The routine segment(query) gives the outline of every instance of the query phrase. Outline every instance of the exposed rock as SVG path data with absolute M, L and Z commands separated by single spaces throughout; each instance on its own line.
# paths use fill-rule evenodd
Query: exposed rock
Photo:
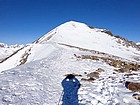
M 110 76 L 107 78 L 112 78 L 110 79 L 115 80 L 115 77 L 114 76 Z
M 125 84 L 126 88 L 127 88 L 132 91 L 135 92 L 140 92 L 140 83 L 138 83 L 126 81 Z
M 135 48 L 140 51 L 140 47 L 135 43 L 133 41 L 129 41 L 126 39 L 119 36 L 114 36 L 119 40 L 117 42 L 121 44 L 122 44 L 127 47 L 131 46 L 131 47 Z
M 112 36 L 114 36 L 111 31 L 107 30 L 104 30 L 100 32 L 103 32 Z
M 89 78 L 87 79 L 85 78 L 80 79 L 83 81 L 93 82 L 91 81 L 97 80 L 94 78 Z
M 96 71 L 100 73 L 100 72 L 104 72 L 105 70 L 101 68 L 98 68 Z
M 87 73 L 87 77 L 98 79 L 100 74 L 98 73 L 100 72 L 92 72 L 88 74 Z
M 100 59 L 96 56 L 94 56 L 82 55 L 81 58 L 84 59 L 89 59 L 94 60 L 98 60 Z
M 133 94 L 133 96 L 132 94 L 133 98 L 138 99 L 136 100 L 140 100 L 140 94 Z
M 72 73 L 72 75 L 81 77 L 83 75 L 80 74 Z M 63 76 L 67 76 L 71 74 L 66 74 Z
M 135 76 L 133 75 L 138 76 L 138 74 L 134 73 L 130 73 L 123 75 L 128 77 L 131 76 Z
M 85 59 L 98 60 L 96 61 L 103 60 L 104 61 L 108 64 L 115 67 L 116 68 L 121 68 L 115 71 L 122 73 L 124 72 L 128 72 L 129 73 L 131 71 L 136 71 L 140 70 L 140 65 L 136 63 L 126 62 L 127 61 L 116 60 L 110 57 L 111 58 L 107 57 L 101 57 L 97 56 L 85 55 L 77 56 L 79 55 L 74 54 L 75 57 L 79 59 Z
M 91 26 L 87 26 L 91 29 L 95 29 L 95 27 Z
M 128 85 L 128 89 L 134 92 L 140 92 L 140 83 L 131 83 Z
M 124 73 L 125 72 L 130 73 L 130 70 L 125 68 L 120 68 L 122 69 L 114 70 L 120 73 Z
M 27 50 L 24 55 L 23 54 L 21 58 L 22 58 L 20 61 L 20 65 L 25 64 L 27 61 L 28 56 L 32 53 L 30 53 L 31 49 L 31 48 Z
M 88 73 L 90 74 L 84 73 L 88 75 L 86 76 L 89 78 L 83 78 L 80 80 L 91 82 L 97 79 L 99 79 L 99 77 L 100 73 L 98 73 L 104 71 L 104 70 L 100 68 L 98 69 L 94 72 Z M 98 71 L 100 72 L 97 72 Z

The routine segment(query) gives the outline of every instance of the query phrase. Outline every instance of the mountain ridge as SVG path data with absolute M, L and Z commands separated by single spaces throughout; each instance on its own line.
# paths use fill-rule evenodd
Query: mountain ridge
M 120 57 L 124 59 L 132 60 L 133 61 L 140 62 L 140 59 L 138 59 L 139 54 L 140 56 L 139 49 L 140 49 L 135 43 L 131 42 L 124 38 L 117 36 L 113 35 L 111 31 L 105 29 L 101 29 L 89 26 L 83 23 L 76 22 L 74 21 L 69 21 L 71 22 L 67 22 L 55 28 L 49 32 L 33 42 L 33 43 L 26 46 L 22 49 L 20 51 L 19 49 L 17 54 L 13 54 L 4 60 L 6 62 L 0 63 L 0 65 L 1 71 L 4 65 L 6 66 L 3 68 L 7 69 L 6 63 L 10 63 L 12 59 L 13 64 L 9 67 L 8 68 L 16 67 L 17 66 L 26 63 L 36 60 L 39 60 L 48 56 L 53 50 L 57 49 L 57 46 L 59 46 L 59 44 L 63 44 L 71 46 L 73 46 L 85 49 L 94 50 L 99 52 L 103 52 L 107 54 L 109 54 Z M 46 53 L 41 51 L 41 49 L 49 53 L 45 54 Z M 51 51 L 47 51 L 46 48 L 49 48 L 50 50 Z
M 82 23 L 78 23 L 72 21 L 59 26 L 54 29 L 48 33 L 38 39 L 31 44 L 26 45 L 10 57 L 0 64 L 0 105 L 25 105 L 29 104 L 34 105 L 53 105 L 62 104 L 63 90 L 61 83 L 67 74 L 74 74 L 81 84 L 82 84 L 78 92 L 79 105 L 138 105 L 140 101 L 133 97 L 139 90 L 139 87 L 135 87 L 133 88 L 134 84 L 139 84 L 140 78 L 140 51 L 128 42 L 127 46 L 123 39 L 112 36 L 111 32 L 107 31 L 104 29 L 92 28 Z M 124 84 L 127 81 L 131 82 L 131 86 L 127 89 Z
M 45 38 L 46 36 L 48 41 L 50 38 L 51 37 L 55 34 L 56 34 L 57 30 L 60 30 L 58 29 L 63 30 L 61 28 L 67 27 L 68 25 L 68 27 L 72 26 L 74 26 L 70 28 L 73 28 L 74 31 L 74 28 L 79 27 L 79 28 L 82 28 L 78 26 L 80 26 L 80 25 L 84 27 L 86 29 L 87 29 L 88 32 L 88 28 L 89 28 L 96 31 L 97 32 L 102 32 L 114 37 L 124 41 L 121 42 L 125 44 L 124 45 L 128 46 L 126 47 L 131 46 L 138 49 L 139 50 L 140 50 L 136 43 L 135 43 L 132 41 L 130 41 L 125 38 L 123 38 L 119 36 L 113 35 L 112 32 L 106 29 L 101 29 L 86 25 L 86 24 L 73 21 L 69 21 L 71 22 L 67 22 L 57 27 L 46 34 L 44 35 L 33 43 L 37 43 L 38 42 L 39 44 L 39 40 L 42 40 L 40 39 L 44 40 L 46 40 L 42 38 L 44 37 Z M 119 40 L 118 42 L 120 43 Z
M 83 48 L 87 48 L 92 50 L 93 49 L 98 51 L 113 54 L 111 53 L 105 49 L 103 48 L 107 47 L 103 45 L 105 44 L 110 44 L 110 45 L 114 43 L 118 44 L 118 46 L 114 46 L 112 47 L 117 47 L 121 45 L 126 47 L 124 49 L 128 50 L 127 49 L 128 47 L 137 48 L 135 49 L 139 51 L 140 49 L 135 43 L 127 40 L 127 39 L 117 36 L 114 35 L 109 31 L 105 29 L 93 28 L 92 29 L 88 26 L 86 24 L 74 22 L 75 21 L 69 21 L 71 22 L 67 22 L 57 27 L 48 33 L 44 35 L 42 39 L 39 39 L 35 42 L 41 43 L 45 43 L 45 41 L 53 43 L 59 43 L 59 42 L 64 44 L 71 45 Z M 87 46 L 88 44 L 93 46 L 95 47 L 93 47 Z M 104 41 L 104 38 L 107 38 L 106 41 Z M 111 43 L 107 43 L 111 40 L 112 40 Z M 100 39 L 98 44 L 98 40 L 99 39 Z M 88 43 L 88 42 L 92 42 L 93 43 Z M 100 49 L 104 49 L 105 50 L 100 50 Z M 81 33 L 85 33 L 85 35 L 83 34 Z M 83 43 L 87 43 L 87 44 L 83 44 Z M 66 32 L 62 31 L 65 30 Z M 113 49 L 111 50 L 116 50 L 114 49 Z M 57 36 L 56 38 L 54 37 Z M 38 41 L 40 40 L 41 42 Z M 99 45 L 102 44 L 101 46 Z M 80 38 L 81 36 L 81 40 Z M 72 42 L 73 40 L 73 44 Z M 79 44 L 80 42 L 80 46 Z M 106 34 L 103 34 L 104 33 Z M 68 34 L 70 35 L 67 35 Z M 109 35 L 111 36 L 108 36 Z M 48 40 L 49 39 L 51 40 Z M 53 39 L 55 40 L 52 40 Z M 69 41 L 70 40 L 72 41 Z M 113 41 L 114 40 L 116 41 Z M 103 44 L 102 43 L 103 41 Z M 111 46 L 110 47 L 111 49 Z
M 4 43 L 0 43 L 0 62 L 2 62 L 6 59 L 7 59 L 14 53 L 23 47 L 25 45 L 17 45 L 19 44 L 13 45 L 9 45 Z
M 83 23 L 76 22 L 74 21 L 69 21 L 71 22 L 67 22 L 55 28 L 49 32 L 33 42 L 33 43 L 26 46 L 23 49 L 19 50 L 18 51 L 17 56 L 16 58 L 16 54 L 14 54 L 5 59 L 3 63 L 0 63 L 0 67 L 2 71 L 3 66 L 5 65 L 4 69 L 15 67 L 22 64 L 27 63 L 32 61 L 41 59 L 47 57 L 47 54 L 44 54 L 41 50 L 47 51 L 45 47 L 52 49 L 54 49 L 47 52 L 49 52 L 48 54 L 52 52 L 59 43 L 71 46 L 73 46 L 85 49 L 94 50 L 98 51 L 99 52 L 103 52 L 107 54 L 109 54 L 120 57 L 130 60 L 140 62 L 139 58 L 138 60 L 139 53 L 139 49 L 140 49 L 136 44 L 132 43 L 124 38 L 116 36 L 113 35 L 109 30 L 96 28 L 89 27 L 89 26 Z M 12 59 L 12 61 L 14 66 L 7 67 L 6 64 L 11 62 Z M 38 56 L 39 53 L 40 57 L 34 58 L 34 57 Z M 40 48 L 37 47 L 40 46 Z

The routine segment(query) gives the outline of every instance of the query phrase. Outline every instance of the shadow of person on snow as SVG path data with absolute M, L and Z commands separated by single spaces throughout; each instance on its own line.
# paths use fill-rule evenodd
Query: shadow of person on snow
M 78 102 L 78 95 L 77 92 L 78 94 L 78 89 L 79 89 L 81 84 L 80 83 L 77 78 L 74 78 L 76 77 L 72 74 L 71 74 L 67 75 L 67 76 L 61 83 L 63 88 L 63 92 L 62 105 L 79 105 Z

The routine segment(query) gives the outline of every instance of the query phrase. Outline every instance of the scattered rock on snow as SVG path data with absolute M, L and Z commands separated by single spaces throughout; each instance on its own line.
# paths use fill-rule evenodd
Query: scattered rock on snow
M 127 88 L 132 91 L 135 92 L 140 92 L 140 83 L 130 82 L 126 81 L 125 84 L 126 88 Z
M 124 73 L 125 72 L 130 73 L 130 70 L 125 68 L 121 68 L 117 70 L 114 70 L 120 73 Z
M 91 82 L 95 80 L 95 78 L 87 78 L 89 79 L 85 78 L 80 79 L 83 81 L 86 81 Z
M 88 74 L 87 73 L 87 77 L 98 79 L 100 74 L 98 73 L 100 72 L 92 72 Z
M 133 98 L 138 99 L 136 100 L 140 100 L 140 94 L 133 94 L 133 96 L 132 94 Z
M 104 72 L 105 70 L 101 68 L 99 68 L 95 71 L 100 72 Z

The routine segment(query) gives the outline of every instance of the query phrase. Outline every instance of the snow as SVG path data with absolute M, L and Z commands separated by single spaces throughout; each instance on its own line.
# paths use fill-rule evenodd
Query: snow
M 1 61 L 9 56 L 19 49 L 23 47 L 25 45 L 9 45 L 2 43 L 0 43 L 0 61 Z
M 140 45 L 140 42 L 135 43 L 138 45 Z
M 118 41 L 118 39 L 105 33 L 101 32 L 101 29 L 96 29 L 98 28 L 92 29 L 91 29 L 86 25 L 85 24 L 72 21 L 69 22 L 67 22 L 59 26 L 44 36 L 42 40 L 40 38 L 40 43 L 45 43 L 46 41 L 54 43 L 59 43 L 76 46 L 79 47 L 102 52 L 118 56 L 124 58 L 130 59 L 131 60 L 135 60 L 132 57 L 132 55 L 139 57 L 140 52 L 135 49 L 137 48 L 128 47 L 124 46 L 116 41 Z M 49 38 L 51 35 L 51 37 L 48 41 L 48 36 Z M 123 42 L 120 38 L 119 40 L 122 42 Z
M 68 22 L 67 22 L 57 27 L 34 42 L 33 44 L 26 45 L 24 48 L 4 62 L 0 64 L 0 71 L 1 71 L 13 68 L 21 64 L 21 61 L 25 61 L 26 58 L 28 60 L 24 63 L 27 63 L 44 58 L 48 57 L 49 54 L 51 54 L 51 52 L 57 49 L 57 45 L 60 44 L 64 44 L 73 46 L 86 49 L 93 50 L 97 51 L 102 52 L 116 56 L 129 60 L 134 61 L 139 63 L 140 61 L 139 57 L 140 55 L 140 51 L 139 51 L 135 48 L 131 47 L 127 47 L 122 44 L 124 42 L 120 39 L 115 38 L 117 37 L 111 36 L 101 31 L 105 30 L 96 28 L 92 29 L 90 28 L 85 24 L 72 21 Z M 118 40 L 119 40 L 121 43 L 118 43 Z M 137 60 L 135 59 L 139 59 L 139 61 Z M 7 65 L 8 63 L 8 67 Z
M 60 103 L 62 103 L 61 99 L 63 91 L 61 84 L 62 80 L 64 79 L 66 74 L 74 73 L 82 76 L 76 76 L 82 85 L 81 86 L 78 92 L 79 102 L 80 105 L 136 105 L 140 104 L 140 102 L 132 97 L 133 93 L 130 90 L 126 89 L 123 83 L 128 80 L 138 82 L 140 81 L 140 71 L 135 71 L 139 76 L 133 76 L 128 78 L 124 76 L 126 73 L 118 73 L 114 71 L 116 68 L 109 65 L 101 60 L 79 59 L 74 56 L 74 54 L 79 55 L 86 55 L 101 56 L 106 57 L 114 55 L 122 58 L 127 61 L 133 61 L 139 63 L 134 57 L 140 57 L 140 52 L 135 48 L 131 47 L 127 47 L 120 43 L 118 43 L 118 40 L 123 42 L 122 40 L 102 32 L 103 29 L 97 29 L 99 28 L 90 29 L 86 24 L 70 21 L 59 26 L 54 29 L 42 37 L 37 40 L 32 44 L 27 45 L 11 57 L 2 63 L 0 63 L 0 105 L 58 105 L 60 99 Z M 93 81 L 85 81 L 81 79 L 87 78 L 86 73 L 90 73 L 95 71 L 99 68 L 105 70 L 100 73 L 99 78 Z M 79 50 L 78 48 L 74 48 L 66 46 L 64 44 L 73 46 L 85 49 L 93 50 L 101 52 L 108 53 L 108 55 L 99 54 L 86 51 Z M 21 65 L 21 60 L 25 60 L 26 62 L 25 64 Z M 108 77 L 113 76 L 113 79 Z
M 42 59 L 50 55 L 51 53 L 52 52 L 58 48 L 54 47 L 56 46 L 52 44 L 34 44 L 32 47 L 32 52 L 30 56 L 29 57 L 27 62 L 38 60 Z M 39 49 L 39 50 L 38 51 L 38 49 Z
M 24 51 L 25 52 L 28 48 L 29 50 L 30 46 L 28 46 L 26 47 L 18 52 L 18 53 L 15 54 L 17 55 L 14 55 L 4 62 L 2 63 L 0 63 L 0 72 L 4 70 L 5 70 L 16 67 L 16 66 L 20 64 L 20 58 Z
M 65 77 L 64 75 L 71 73 L 74 73 L 82 75 L 82 77 L 77 77 L 82 85 L 78 92 L 79 98 L 79 103 L 82 105 L 109 105 L 110 103 L 113 105 L 119 104 L 124 105 L 129 104 L 134 105 L 138 105 L 139 101 L 135 100 L 132 96 L 133 92 L 131 92 L 127 89 L 125 87 L 120 81 L 123 79 L 123 75 L 118 73 L 117 75 L 113 74 L 115 68 L 110 66 L 102 61 L 84 60 L 78 60 L 74 56 L 74 54 L 85 53 L 85 54 L 90 52 L 81 51 L 74 49 L 67 48 L 59 46 L 57 46 L 57 49 L 53 50 L 50 55 L 46 58 L 28 63 L 24 65 L 19 66 L 10 70 L 4 71 L 0 74 L 0 104 L 3 105 L 11 104 L 14 105 L 25 105 L 29 104 L 34 105 L 57 105 L 59 101 L 62 90 L 61 82 Z M 86 77 L 85 72 L 89 73 L 94 71 L 98 69 L 99 68 L 101 68 L 105 70 L 105 71 L 101 73 L 100 78 L 92 82 L 90 82 L 82 81 L 81 79 Z M 115 75 L 115 80 L 109 79 L 107 78 L 111 75 Z
M 10 58 L 4 62 L 2 63 L 0 63 L 0 72 L 4 70 L 10 69 L 16 67 L 18 64 L 19 66 L 21 62 L 19 61 L 23 58 L 22 57 L 24 54 L 25 53 L 29 54 L 29 56 L 27 60 L 27 63 L 32 61 L 39 60 L 48 56 L 50 55 L 53 50 L 58 49 L 54 47 L 56 45 L 44 44 L 31 44 L 27 46 L 23 49 L 18 52 Z

